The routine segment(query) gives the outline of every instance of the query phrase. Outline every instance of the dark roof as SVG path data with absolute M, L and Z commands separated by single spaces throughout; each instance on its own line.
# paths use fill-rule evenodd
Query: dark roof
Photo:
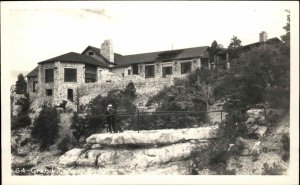
M 257 47 L 264 43 L 267 44 L 272 44 L 281 42 L 281 40 L 276 37 L 272 38 L 267 40 L 268 41 L 262 42 L 258 42 L 249 44 L 242 47 L 244 49 L 242 50 L 247 50 L 252 48 L 253 47 Z
M 83 63 L 97 66 L 106 67 L 107 69 L 108 65 L 101 62 L 92 57 L 88 56 L 73 52 L 71 52 L 49 59 L 44 61 L 38 62 L 41 63 L 45 63 L 57 61 L 64 62 L 68 62 Z
M 32 70 L 32 71 L 25 76 L 29 77 L 33 77 L 38 76 L 38 66 Z
M 118 65 L 114 67 L 123 67 L 128 66 L 132 64 L 142 63 L 160 61 L 167 61 L 177 59 L 185 59 L 198 57 L 202 57 L 207 49 L 208 47 L 209 46 L 205 46 L 201 47 L 198 47 L 182 49 L 174 50 L 163 51 L 147 53 L 138 54 L 130 55 L 124 55 L 124 56 L 115 53 L 114 58 L 115 56 L 115 61 Z
M 89 49 L 93 50 L 99 57 L 100 55 L 101 61 L 102 62 L 103 62 L 107 64 L 115 65 L 115 63 L 113 63 L 108 60 L 101 54 L 100 49 L 92 46 L 88 46 L 81 54 L 85 54 L 85 52 Z

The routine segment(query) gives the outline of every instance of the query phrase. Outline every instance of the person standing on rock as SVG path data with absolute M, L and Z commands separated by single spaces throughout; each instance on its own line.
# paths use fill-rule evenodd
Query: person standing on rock
M 107 106 L 106 115 L 105 113 L 107 121 L 108 129 L 108 130 L 111 134 L 112 132 L 117 133 L 117 131 L 115 123 L 115 117 L 116 111 L 113 107 L 112 104 L 110 104 Z

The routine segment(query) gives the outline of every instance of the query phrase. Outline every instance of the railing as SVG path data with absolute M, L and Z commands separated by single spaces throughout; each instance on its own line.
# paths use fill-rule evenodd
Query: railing
M 208 119 L 210 113 L 219 113 L 219 121 L 222 122 L 224 118 L 224 110 L 206 111 L 166 111 L 146 112 L 138 110 L 138 111 L 129 113 L 123 112 L 117 112 L 115 115 L 114 113 L 116 125 L 126 128 L 126 124 L 130 124 L 130 130 L 137 130 L 138 132 L 141 130 L 155 130 L 160 129 L 181 128 L 189 128 L 197 126 L 201 126 L 207 122 L 209 122 L 209 117 Z M 106 116 L 108 115 L 103 115 Z
M 137 110 L 136 112 L 132 112 L 128 113 L 124 112 L 118 112 L 114 114 L 117 126 L 125 127 L 126 130 L 126 124 L 130 124 L 130 130 L 135 130 L 139 132 L 141 130 L 150 130 L 180 128 L 188 128 L 197 127 L 209 124 L 217 124 L 216 122 L 220 123 L 225 119 L 225 115 L 231 112 L 237 110 L 227 110 L 199 111 L 162 111 L 148 112 Z M 267 108 L 259 108 L 264 110 L 264 114 L 265 118 L 267 115 Z M 211 117 L 215 117 L 214 121 L 209 120 Z M 218 115 L 209 116 L 213 113 L 217 113 Z

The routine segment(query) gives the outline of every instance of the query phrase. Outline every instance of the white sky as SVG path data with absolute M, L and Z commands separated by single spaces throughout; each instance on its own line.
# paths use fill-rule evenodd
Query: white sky
M 174 49 L 202 46 L 210 46 L 213 40 L 227 47 L 233 35 L 237 36 L 244 45 L 258 41 L 258 33 L 266 30 L 269 38 L 276 37 L 280 38 L 285 32 L 282 28 L 286 23 L 286 14 L 285 9 L 293 9 L 297 3 L 293 2 L 200 2 L 193 1 L 172 2 L 149 2 L 33 2 L 29 3 L 13 2 L 1 3 L 3 8 L 7 8 L 1 21 L 6 25 L 1 32 L 1 38 L 5 38 L 7 59 L 10 64 L 11 80 L 13 84 L 17 78 L 17 74 L 21 72 L 25 75 L 35 67 L 39 61 L 45 60 L 71 51 L 80 53 L 89 45 L 99 47 L 104 39 L 109 39 L 113 40 L 114 51 L 121 54 L 131 54 L 172 49 L 172 43 Z

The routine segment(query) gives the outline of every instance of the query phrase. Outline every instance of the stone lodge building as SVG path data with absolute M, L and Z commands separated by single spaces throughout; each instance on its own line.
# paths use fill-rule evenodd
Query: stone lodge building
M 41 97 L 52 100 L 56 105 L 62 102 L 62 100 L 67 100 L 74 101 L 76 97 L 76 90 L 80 85 L 90 83 L 109 83 L 113 81 L 120 80 L 129 76 L 137 76 L 142 80 L 154 79 L 159 81 L 161 79 L 171 79 L 175 77 L 182 77 L 198 68 L 208 66 L 208 55 L 207 50 L 208 46 L 190 48 L 155 52 L 130 55 L 123 55 L 113 52 L 112 42 L 109 40 L 105 40 L 99 48 L 88 46 L 81 54 L 73 52 L 68 53 L 49 59 L 39 62 L 37 67 L 27 75 L 27 88 L 29 93 L 37 94 Z
M 153 80 L 166 82 L 166 79 L 172 79 L 175 77 L 183 77 L 198 68 L 214 68 L 221 65 L 228 69 L 230 66 L 227 50 L 222 48 L 217 51 L 213 59 L 213 63 L 209 62 L 208 46 L 197 47 L 181 49 L 129 55 L 122 55 L 114 52 L 111 40 L 105 40 L 99 48 L 88 46 L 81 54 L 73 52 L 68 53 L 49 59 L 39 62 L 37 67 L 27 75 L 27 88 L 28 92 L 50 100 L 56 105 L 65 100 L 75 101 L 77 88 L 83 84 L 108 83 L 115 81 L 121 81 L 131 77 L 138 77 L 140 80 L 149 81 Z M 256 47 L 262 43 L 267 43 L 274 40 L 274 38 L 267 40 L 267 34 L 263 31 L 260 35 L 260 42 L 251 44 L 243 47 L 246 50 L 252 47 Z M 280 39 L 275 38 L 276 42 Z

